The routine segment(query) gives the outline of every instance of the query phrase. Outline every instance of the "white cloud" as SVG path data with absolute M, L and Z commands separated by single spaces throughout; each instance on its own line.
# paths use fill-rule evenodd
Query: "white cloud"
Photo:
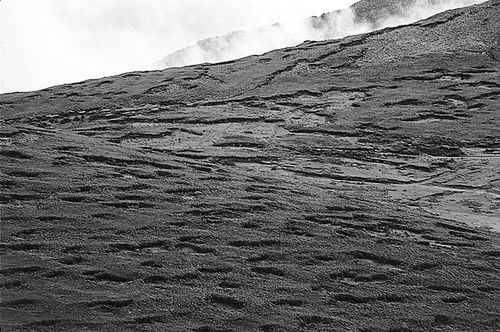
M 359 18 L 351 8 L 345 8 L 320 18 L 312 19 L 301 19 L 264 27 L 237 31 L 221 36 L 200 41 L 195 44 L 177 51 L 164 57 L 156 63 L 157 68 L 177 67 L 207 62 L 212 63 L 231 60 L 249 55 L 260 54 L 274 49 L 297 45 L 306 40 L 320 40 L 340 38 L 350 35 L 368 32 L 385 27 L 407 24 L 436 14 L 445 10 L 484 2 L 484 0 L 414 0 L 407 2 L 383 2 L 378 8 L 371 8 L 369 17 L 378 17 L 377 22 Z
M 1 21 L 1 68 L 0 72 L 1 86 L 0 92 L 36 90 L 54 85 L 117 74 L 129 71 L 153 69 L 153 63 L 170 53 L 209 37 L 222 35 L 231 31 L 256 27 L 318 15 L 351 5 L 356 0 L 139 0 L 1 0 L 0 5 Z M 285 38 L 284 33 L 265 37 L 265 45 L 259 45 L 260 36 L 255 36 L 252 41 L 259 52 L 278 45 L 276 38 Z M 471 0 L 449 0 L 454 1 L 475 1 Z M 301 30 L 294 31 L 299 34 Z
M 106 76 L 129 71 L 150 69 L 155 61 L 167 54 L 194 43 L 198 40 L 239 29 L 271 24 L 276 22 L 318 14 L 349 5 L 355 1 L 304 0 L 128 0 L 4 0 L 0 2 L 1 20 L 1 92 L 22 91 L 39 89 L 53 85 Z

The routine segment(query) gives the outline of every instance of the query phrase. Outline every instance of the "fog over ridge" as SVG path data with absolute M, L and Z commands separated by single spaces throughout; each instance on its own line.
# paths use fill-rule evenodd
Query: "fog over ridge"
M 208 37 L 222 35 L 230 31 L 269 25 L 278 22 L 298 19 L 342 8 L 352 4 L 355 0 L 215 0 L 81 0 L 77 1 L 59 0 L 0 0 L 1 44 L 0 93 L 37 90 L 61 84 L 114 75 L 132 71 L 155 69 L 154 63 L 166 55 Z
M 261 54 L 271 50 L 297 45 L 307 40 L 320 40 L 341 38 L 350 35 L 364 33 L 383 28 L 411 23 L 434 15 L 443 11 L 481 3 L 486 0 L 389 0 L 380 5 L 380 1 L 374 0 L 363 0 L 347 8 L 300 20 L 277 23 L 273 25 L 244 30 L 237 30 L 224 35 L 201 40 L 194 44 L 169 54 L 155 64 L 159 69 L 171 67 L 177 67 L 202 63 L 214 63 L 231 60 L 251 55 Z

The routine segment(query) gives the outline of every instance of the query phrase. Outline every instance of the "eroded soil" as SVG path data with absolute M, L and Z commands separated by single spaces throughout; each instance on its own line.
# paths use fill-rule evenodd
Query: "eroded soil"
M 497 331 L 500 327 L 500 235 L 500 158 L 500 100 L 499 1 L 490 1 L 483 5 L 447 12 L 420 23 L 337 40 L 314 42 L 222 64 L 203 65 L 152 72 L 139 72 L 50 88 L 36 92 L 2 95 L 2 157 L 0 306 L 2 331 L 434 331 L 468 330 Z

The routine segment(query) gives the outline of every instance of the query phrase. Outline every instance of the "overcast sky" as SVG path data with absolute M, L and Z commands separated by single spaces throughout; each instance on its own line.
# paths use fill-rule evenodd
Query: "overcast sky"
M 75 0 L 0 0 L 1 26 L 1 92 L 25 91 L 41 89 L 49 86 L 112 75 L 130 71 L 153 69 L 152 64 L 168 54 L 205 38 L 224 34 L 230 31 L 272 24 L 278 22 L 317 15 L 352 5 L 356 0 Z

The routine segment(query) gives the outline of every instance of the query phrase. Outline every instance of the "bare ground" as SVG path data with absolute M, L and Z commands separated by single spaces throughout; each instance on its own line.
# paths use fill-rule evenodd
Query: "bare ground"
M 497 331 L 500 327 L 500 234 L 500 172 L 499 99 L 500 93 L 498 35 L 500 29 L 498 0 L 483 5 L 444 13 L 420 23 L 332 41 L 314 42 L 228 63 L 135 73 L 55 87 L 31 93 L 2 95 L 1 251 L 0 288 L 0 323 L 3 331 L 464 331 Z

